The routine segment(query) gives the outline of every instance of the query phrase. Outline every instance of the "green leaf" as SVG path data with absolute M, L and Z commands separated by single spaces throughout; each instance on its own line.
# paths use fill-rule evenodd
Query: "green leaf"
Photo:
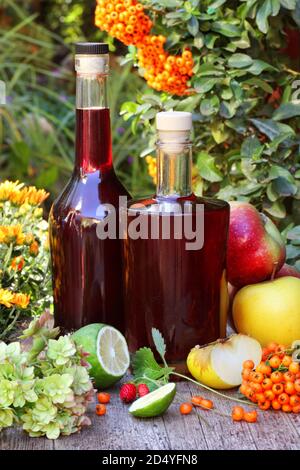
M 213 114 L 217 113 L 217 112 L 219 108 L 219 100 L 217 96 L 216 95 L 211 98 L 202 100 L 201 104 L 200 105 L 200 110 L 201 114 L 205 116 L 209 116 Z
M 265 62 L 261 60 L 254 60 L 252 65 L 248 68 L 248 72 L 252 73 L 254 75 L 260 75 L 263 71 L 268 70 L 272 71 L 276 71 L 277 69 L 266 62 Z
M 256 86 L 260 88 L 266 92 L 267 93 L 272 94 L 273 90 L 271 86 L 265 81 L 259 78 L 254 77 L 250 79 L 245 81 L 244 80 L 244 84 L 247 84 Z
M 291 229 L 287 234 L 287 239 L 292 240 L 300 240 L 300 225 L 298 225 Z
M 259 8 L 256 15 L 256 22 L 258 27 L 260 31 L 266 34 L 269 28 L 268 19 L 272 12 L 272 5 L 271 0 L 265 0 Z
M 273 181 L 272 186 L 275 191 L 280 195 L 286 197 L 294 195 L 297 193 L 297 187 L 296 185 L 291 183 L 286 179 L 283 177 L 279 177 L 274 180 Z
M 158 329 L 154 328 L 153 327 L 151 331 L 152 335 L 152 338 L 156 349 L 159 354 L 163 360 L 164 360 L 166 352 L 166 346 L 165 341 L 161 333 Z
M 276 201 L 272 203 L 271 203 L 267 201 L 263 205 L 264 211 L 271 215 L 272 217 L 279 218 L 284 218 L 286 215 L 286 210 L 284 204 L 280 201 Z
M 292 260 L 297 259 L 300 255 L 300 248 L 299 246 L 291 245 L 293 244 L 288 244 L 286 247 L 286 259 L 288 260 Z
M 237 26 L 226 21 L 215 21 L 214 23 L 213 21 L 211 28 L 212 30 L 221 34 L 227 37 L 236 37 L 240 36 L 241 32 L 241 29 Z
M 195 37 L 197 34 L 199 30 L 199 24 L 197 19 L 193 16 L 189 19 L 189 20 L 187 24 L 187 28 L 190 34 Z
M 215 46 L 215 41 L 220 38 L 219 37 L 218 35 L 210 33 L 209 33 L 204 36 L 204 38 L 205 46 L 209 49 L 213 49 Z
M 279 123 L 270 119 L 260 119 L 252 118 L 254 119 L 250 119 L 250 120 L 260 132 L 268 136 L 270 140 L 271 140 L 277 137 L 282 133 L 289 133 L 293 136 L 295 134 L 294 130 L 289 126 L 285 124 Z
M 217 144 L 219 144 L 227 140 L 229 136 L 229 133 L 225 126 L 223 122 L 216 121 L 212 124 L 211 128 L 211 132 L 214 139 Z
M 228 63 L 229 67 L 234 68 L 242 68 L 250 66 L 253 62 L 253 60 L 249 55 L 241 53 L 235 53 L 237 54 L 232 54 L 228 61 Z
M 280 0 L 271 0 L 272 12 L 272 16 L 277 16 L 280 10 Z
M 225 118 L 227 119 L 231 119 L 235 114 L 236 110 L 238 106 L 238 103 L 231 101 L 230 102 L 222 101 L 220 107 L 220 115 Z
M 288 119 L 295 116 L 300 116 L 300 104 L 294 103 L 288 103 L 284 104 L 281 104 L 275 111 L 273 115 L 273 119 L 277 120 L 281 120 Z
M 280 177 L 285 179 L 291 183 L 293 184 L 294 182 L 293 176 L 291 174 L 288 170 L 288 169 L 282 167 L 278 165 L 272 165 L 272 166 L 269 172 L 268 178 L 270 181 Z
M 197 74 L 198 72 L 198 75 L 203 77 L 206 76 L 223 76 L 224 74 L 224 68 L 222 67 L 211 64 L 205 63 L 207 64 L 202 64 L 198 69 Z
M 285 8 L 289 10 L 294 10 L 296 8 L 296 4 L 298 4 L 297 0 L 280 0 L 281 5 Z
M 201 176 L 208 181 L 213 182 L 223 181 L 222 180 L 223 178 L 221 173 L 215 164 L 215 160 L 212 156 L 207 153 L 203 151 L 197 155 L 197 167 Z
M 256 159 L 262 154 L 264 147 L 255 135 L 252 136 L 248 137 L 247 137 L 242 144 L 241 149 L 241 156 L 245 158 L 249 158 Z
M 137 352 L 133 355 L 132 362 L 133 374 L 138 377 L 143 375 L 146 368 L 150 371 L 152 371 L 148 377 L 152 379 L 151 374 L 161 370 L 161 366 L 157 362 L 151 349 L 146 347 L 143 347 L 136 351 Z
M 195 35 L 194 40 L 194 46 L 199 49 L 203 48 L 204 44 L 204 36 L 202 32 L 199 32 Z
M 195 90 L 199 93 L 205 93 L 211 90 L 219 80 L 215 78 L 197 78 L 194 82 L 194 86 Z

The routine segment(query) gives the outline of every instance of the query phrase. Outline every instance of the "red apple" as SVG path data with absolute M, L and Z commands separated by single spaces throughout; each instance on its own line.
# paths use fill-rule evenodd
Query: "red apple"
M 276 273 L 275 278 L 277 278 L 289 276 L 295 277 L 300 279 L 300 272 L 295 268 L 287 264 L 284 264 L 280 270 Z
M 227 263 L 228 281 L 236 287 L 242 287 L 249 284 L 259 283 L 270 278 L 275 271 L 279 271 L 284 264 L 286 253 L 284 243 L 278 230 L 274 223 L 264 214 L 258 212 L 256 208 L 250 204 L 245 202 L 234 201 L 230 203 L 231 208 L 228 246 L 227 255 Z

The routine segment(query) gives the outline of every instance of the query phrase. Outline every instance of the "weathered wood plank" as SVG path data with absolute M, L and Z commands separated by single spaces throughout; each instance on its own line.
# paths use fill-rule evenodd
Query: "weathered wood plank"
M 191 396 L 195 394 L 202 395 L 214 401 L 216 409 L 225 414 L 230 414 L 234 402 L 228 401 L 186 382 L 177 383 L 177 396 L 175 401 L 164 416 L 156 419 L 140 420 L 129 415 L 128 406 L 121 403 L 118 394 L 119 389 L 117 385 L 111 392 L 112 398 L 105 416 L 99 417 L 95 415 L 94 408 L 95 403 L 90 405 L 89 414 L 92 420 L 92 426 L 86 428 L 79 434 L 61 438 L 54 442 L 43 438 L 29 438 L 21 429 L 13 429 L 3 430 L 0 435 L 0 449 L 26 450 L 33 449 L 39 450 L 64 449 L 78 450 L 82 449 L 111 450 L 127 450 L 143 449 L 147 450 L 230 449 L 300 449 L 300 415 L 288 415 L 281 412 L 259 412 L 259 421 L 253 424 L 241 423 L 233 423 L 230 418 L 224 417 L 209 411 L 197 409 L 187 416 L 182 416 L 179 412 L 179 404 L 185 401 L 189 401 Z M 203 417 L 208 423 L 204 422 Z
M 197 412 L 204 434 L 208 449 L 218 449 L 235 450 L 239 449 L 246 450 L 255 450 L 257 447 L 255 442 L 249 430 L 247 423 L 233 423 L 230 417 L 221 416 L 213 412 L 197 408 Z M 231 410 L 235 403 L 224 399 L 211 392 L 206 391 L 195 385 L 191 384 L 189 386 L 191 395 L 200 395 L 212 400 L 214 403 L 216 410 L 226 415 L 231 415 Z M 208 425 L 200 418 L 203 418 L 210 424 Z
M 174 402 L 171 406 L 168 411 L 163 417 L 164 424 L 170 441 L 171 449 L 174 450 L 187 450 L 191 449 L 193 450 L 198 449 L 200 450 L 207 449 L 207 444 L 205 438 L 204 433 L 196 413 L 184 416 L 180 414 L 179 409 L 180 403 L 190 400 L 190 391 L 188 383 L 179 383 L 177 386 L 177 394 Z

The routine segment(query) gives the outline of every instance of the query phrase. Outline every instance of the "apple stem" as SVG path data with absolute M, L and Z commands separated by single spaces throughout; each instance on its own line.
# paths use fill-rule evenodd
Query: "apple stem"
M 272 282 L 275 278 L 275 275 L 277 270 L 278 262 L 274 262 L 273 264 L 273 268 L 271 276 L 271 280 Z

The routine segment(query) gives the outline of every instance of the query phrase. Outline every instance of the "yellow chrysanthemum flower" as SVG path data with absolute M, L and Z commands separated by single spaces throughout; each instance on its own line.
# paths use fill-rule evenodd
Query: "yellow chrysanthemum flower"
M 24 185 L 18 181 L 14 182 L 9 181 L 5 181 L 2 183 L 0 183 L 0 201 L 10 201 L 14 204 L 19 205 L 27 204 L 34 205 L 39 205 L 50 195 L 43 189 L 38 189 L 33 186 L 27 187 L 23 187 Z
M 14 303 L 13 301 L 14 299 L 14 293 L 6 289 L 0 289 L 0 304 L 2 304 L 6 306 L 8 308 L 12 307 Z
M 19 223 L 18 225 L 6 226 L 0 226 L 0 243 L 10 244 L 11 243 L 16 243 L 17 245 L 21 245 L 23 244 L 25 240 L 25 236 L 22 230 L 22 227 Z
M 24 309 L 27 307 L 30 301 L 30 296 L 26 294 L 18 293 L 14 293 L 11 291 L 7 289 L 0 289 L 0 304 L 5 305 L 7 308 L 11 308 L 13 306 L 17 306 Z

